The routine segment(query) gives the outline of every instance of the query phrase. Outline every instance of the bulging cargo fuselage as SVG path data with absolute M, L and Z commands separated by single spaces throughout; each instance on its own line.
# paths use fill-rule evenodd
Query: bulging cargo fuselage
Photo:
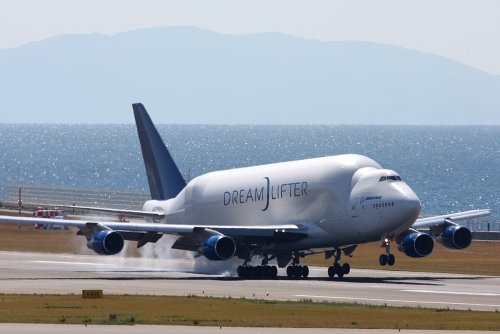
M 308 233 L 307 238 L 290 243 L 277 243 L 263 246 L 263 250 L 281 251 L 338 247 L 365 242 L 378 240 L 383 236 L 396 234 L 409 228 L 418 217 L 420 210 L 420 200 L 395 171 L 384 169 L 372 159 L 359 155 L 349 154 L 220 171 L 208 173 L 191 180 L 183 190 L 174 198 L 164 201 L 153 200 L 145 203 L 144 211 L 163 211 L 166 215 L 163 223 L 175 224 L 229 226 L 260 226 L 290 224 L 298 225 Z

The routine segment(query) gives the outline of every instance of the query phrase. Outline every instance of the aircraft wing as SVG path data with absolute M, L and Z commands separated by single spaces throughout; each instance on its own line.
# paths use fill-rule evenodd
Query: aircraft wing
M 151 235 L 159 235 L 157 239 L 152 242 L 156 242 L 162 234 L 171 234 L 198 240 L 207 235 L 215 235 L 219 234 L 231 237 L 235 239 L 258 240 L 266 239 L 270 241 L 281 242 L 292 241 L 300 239 L 307 236 L 305 228 L 301 226 L 293 224 L 254 226 L 233 226 L 199 225 L 165 224 L 155 223 L 136 223 L 108 222 L 81 220 L 61 219 L 54 219 L 30 217 L 0 216 L 0 223 L 25 224 L 55 224 L 65 226 L 79 228 L 81 233 L 89 237 L 90 231 L 103 230 L 113 230 L 121 233 L 125 240 L 134 240 L 138 241 L 144 234 Z M 139 243 L 138 247 L 143 246 Z
M 472 210 L 431 217 L 421 218 L 417 219 L 415 223 L 411 227 L 416 229 L 429 227 L 429 228 L 447 225 L 449 225 L 456 221 L 466 220 L 483 217 L 491 215 L 491 209 L 479 209 L 477 210 Z
M 132 217 L 140 217 L 157 219 L 161 219 L 165 217 L 165 214 L 162 212 L 145 211 L 139 210 L 127 210 L 95 207 L 77 206 L 57 205 L 54 207 L 69 209 L 75 209 L 92 211 L 101 212 L 120 214 Z

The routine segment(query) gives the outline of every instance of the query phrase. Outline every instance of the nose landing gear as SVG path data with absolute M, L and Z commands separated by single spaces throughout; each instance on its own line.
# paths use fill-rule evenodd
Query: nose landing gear
M 341 250 L 336 248 L 335 252 L 334 258 L 335 256 L 335 258 L 333 266 L 328 267 L 328 276 L 331 278 L 335 278 L 333 277 L 338 276 L 340 278 L 350 273 L 350 265 L 347 263 L 342 264 L 344 265 L 340 265 L 339 262 L 341 258 Z
M 381 247 L 384 247 L 386 252 L 385 253 L 380 255 L 379 260 L 380 265 L 383 266 L 387 265 L 392 266 L 395 264 L 395 257 L 390 251 L 390 239 L 386 237 L 383 241 Z

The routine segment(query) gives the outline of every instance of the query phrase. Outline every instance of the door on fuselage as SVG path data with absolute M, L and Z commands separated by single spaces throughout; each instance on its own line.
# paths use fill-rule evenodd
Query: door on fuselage
M 362 202 L 362 198 L 358 197 L 356 198 L 354 198 L 351 202 L 351 218 L 361 218 L 362 208 L 363 203 Z

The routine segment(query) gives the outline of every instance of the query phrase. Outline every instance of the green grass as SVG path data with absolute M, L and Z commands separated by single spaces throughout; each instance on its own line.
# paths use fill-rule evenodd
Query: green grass
M 0 295 L 0 322 L 20 323 L 111 324 L 144 324 L 254 327 L 339 328 L 376 328 L 454 330 L 500 330 L 500 312 L 457 311 L 446 309 L 404 308 L 331 303 L 317 303 L 309 301 L 295 302 L 203 297 L 181 297 L 113 295 L 105 296 L 101 299 L 84 299 L 76 295 Z

